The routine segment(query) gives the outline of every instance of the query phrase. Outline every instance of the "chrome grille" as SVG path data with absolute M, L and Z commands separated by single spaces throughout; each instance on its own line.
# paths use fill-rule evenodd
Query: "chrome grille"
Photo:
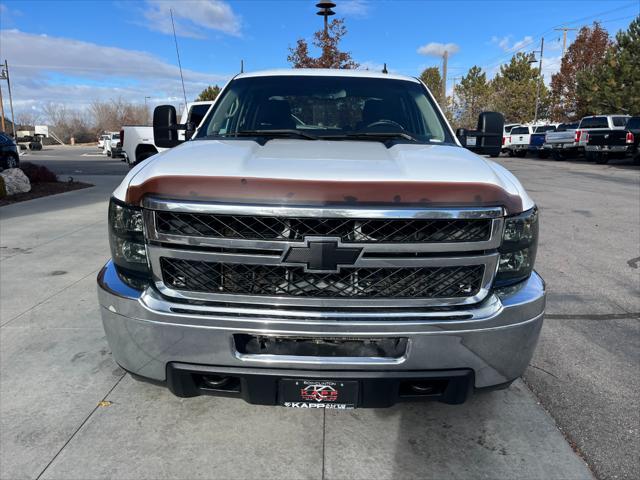
M 447 242 L 472 242 L 485 241 L 491 236 L 491 219 L 394 219 L 312 218 L 278 217 L 238 215 L 203 214 L 179 212 L 158 211 L 155 215 L 155 222 L 158 232 L 170 235 L 257 240 L 279 240 L 300 241 L 309 236 L 328 236 L 340 238 L 343 242 L 412 243 Z
M 143 203 L 148 256 L 155 285 L 161 294 L 189 303 L 205 301 L 253 305 L 276 305 L 280 308 L 310 307 L 326 309 L 357 308 L 401 308 L 467 305 L 477 303 L 487 296 L 496 271 L 503 226 L 502 208 L 439 209 L 244 205 L 207 202 L 178 202 L 147 197 Z M 344 252 L 349 250 L 359 253 L 345 260 Z M 323 256 L 319 262 L 317 256 L 321 250 Z M 290 255 L 294 251 L 304 255 Z
M 477 294 L 481 286 L 484 266 L 478 265 L 451 267 L 387 268 L 346 268 L 338 273 L 318 273 L 306 272 L 300 267 L 216 263 L 161 257 L 160 262 L 164 283 L 173 289 L 205 293 L 330 298 L 441 298 L 467 297 Z

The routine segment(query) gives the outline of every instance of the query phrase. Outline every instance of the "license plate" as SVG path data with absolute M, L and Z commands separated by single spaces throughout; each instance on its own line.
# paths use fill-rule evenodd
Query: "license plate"
M 466 142 L 466 146 L 476 146 L 476 137 L 467 137 Z
M 280 404 L 290 408 L 343 409 L 354 409 L 358 401 L 358 397 L 359 381 L 351 381 L 317 380 L 292 379 L 282 379 L 279 383 Z

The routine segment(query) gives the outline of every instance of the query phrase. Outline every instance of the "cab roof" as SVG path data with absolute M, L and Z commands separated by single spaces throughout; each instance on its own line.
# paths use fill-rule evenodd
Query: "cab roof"
M 337 77 L 374 78 L 410 81 L 415 83 L 419 83 L 418 79 L 413 77 L 388 73 L 377 72 L 368 70 L 346 69 L 328 69 L 302 68 L 300 69 L 276 69 L 252 72 L 242 73 L 233 78 L 237 79 L 258 77 L 281 76 L 314 76 Z

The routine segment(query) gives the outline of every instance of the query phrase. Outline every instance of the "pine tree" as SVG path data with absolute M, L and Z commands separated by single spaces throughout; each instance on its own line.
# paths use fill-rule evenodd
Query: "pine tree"
M 478 66 L 472 66 L 463 78 L 460 83 L 454 87 L 454 108 L 455 122 L 458 127 L 471 128 L 476 128 L 478 115 L 483 111 L 489 110 L 492 101 L 491 86 L 486 77 L 486 73 Z
M 440 105 L 444 107 L 442 99 L 443 83 L 440 71 L 438 67 L 428 67 L 420 74 L 420 79 L 429 89 Z
M 213 86 L 209 86 L 202 91 L 196 99 L 196 101 L 212 101 L 216 99 L 219 94 L 221 89 L 218 85 Z
M 503 114 L 507 122 L 527 123 L 533 120 L 535 116 L 536 99 L 538 84 L 540 82 L 540 99 L 538 111 L 538 119 L 544 118 L 548 115 L 549 103 L 549 97 L 548 90 L 542 81 L 539 81 L 538 69 L 533 66 L 535 55 L 519 52 L 511 58 L 510 63 L 501 66 L 499 72 L 491 83 L 494 94 L 494 107 Z
M 616 42 L 606 53 L 604 60 L 593 72 L 586 71 L 578 75 L 578 90 L 581 95 L 586 106 L 585 114 L 626 113 L 639 116 L 640 111 L 640 16 L 633 20 L 626 31 L 620 31 L 616 36 Z

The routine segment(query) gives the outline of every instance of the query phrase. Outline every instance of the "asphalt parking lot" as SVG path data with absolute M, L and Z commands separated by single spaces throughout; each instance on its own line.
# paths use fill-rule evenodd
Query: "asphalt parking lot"
M 539 479 L 638 478 L 640 474 L 640 377 L 640 168 L 620 162 L 609 165 L 530 159 L 499 159 L 520 178 L 541 209 L 541 236 L 537 268 L 547 282 L 549 294 L 547 316 L 538 348 L 524 379 L 505 390 L 475 396 L 462 407 L 431 403 L 402 404 L 387 410 L 301 411 L 248 405 L 239 400 L 207 397 L 180 400 L 161 387 L 136 382 L 112 361 L 101 325 L 95 290 L 95 275 L 109 256 L 105 211 L 109 193 L 129 169 L 118 160 L 90 156 L 95 148 L 51 148 L 22 158 L 48 166 L 58 173 L 94 183 L 96 187 L 0 208 L 0 478 L 7 478 L 291 478 L 516 478 Z

